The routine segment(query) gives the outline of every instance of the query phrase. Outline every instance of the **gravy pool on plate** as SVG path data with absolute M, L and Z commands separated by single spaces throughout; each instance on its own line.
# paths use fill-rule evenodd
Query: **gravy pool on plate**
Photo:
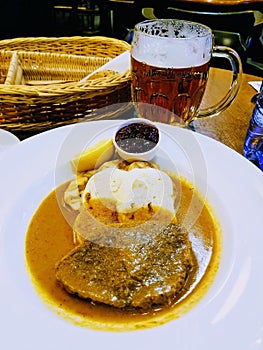
M 69 183 L 63 184 L 49 194 L 40 205 L 33 217 L 27 231 L 25 245 L 25 250 L 27 266 L 34 285 L 39 293 L 50 307 L 61 316 L 80 326 L 103 330 L 120 331 L 133 330 L 154 327 L 179 317 L 192 308 L 204 295 L 213 281 L 218 267 L 220 256 L 220 229 L 212 210 L 207 202 L 193 185 L 184 179 L 170 173 L 174 189 L 180 189 L 180 196 L 175 195 L 176 224 L 180 227 L 187 217 L 187 233 L 192 246 L 193 256 L 190 269 L 185 273 L 185 283 L 174 298 L 169 297 L 167 302 L 161 300 L 160 293 L 156 299 L 151 296 L 150 300 L 155 302 L 136 304 L 129 303 L 111 304 L 100 302 L 111 298 L 93 300 L 89 293 L 85 300 L 79 290 L 69 292 L 67 288 L 59 283 L 56 277 L 58 263 L 74 249 L 76 249 L 76 244 L 72 238 L 72 225 L 79 215 L 79 211 L 73 210 L 64 205 L 64 195 Z M 165 259 L 169 262 L 174 254 L 169 251 L 170 256 L 163 258 L 162 253 L 158 252 L 158 261 L 162 259 L 159 269 L 165 264 Z M 104 290 L 111 291 L 117 286 L 113 284 Z M 113 269 L 115 265 L 109 264 L 109 268 Z M 107 271 L 108 279 L 111 271 Z M 105 246 L 102 253 L 105 254 Z M 168 254 L 165 250 L 163 254 Z M 151 293 L 155 293 L 152 288 Z

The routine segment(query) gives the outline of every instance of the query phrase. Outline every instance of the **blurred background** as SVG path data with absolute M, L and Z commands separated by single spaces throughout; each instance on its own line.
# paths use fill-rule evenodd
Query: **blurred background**
M 230 46 L 238 52 L 242 60 L 244 72 L 257 75 L 263 77 L 263 0 L 236 0 L 208 0 L 96 0 L 13 0 L 11 1 L 1 1 L 0 8 L 0 39 L 8 39 L 17 37 L 62 36 L 72 36 L 76 35 L 87 36 L 102 35 L 122 39 L 130 43 L 132 39 L 134 25 L 142 20 L 154 18 L 177 18 L 191 20 L 206 24 L 213 30 L 216 44 Z

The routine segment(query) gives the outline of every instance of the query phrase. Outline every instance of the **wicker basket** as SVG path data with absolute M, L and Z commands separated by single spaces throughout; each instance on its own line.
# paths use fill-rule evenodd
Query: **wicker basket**
M 103 118 L 108 119 L 114 117 L 114 113 L 106 113 L 102 116 L 96 112 L 97 109 L 119 103 L 130 101 L 130 75 L 129 71 L 123 74 L 110 74 L 103 77 L 92 78 L 84 83 L 78 82 L 85 76 L 121 53 L 130 49 L 130 45 L 123 41 L 105 37 L 66 37 L 64 38 L 24 38 L 5 40 L 0 40 L 0 127 L 14 132 L 19 131 L 32 131 L 36 132 L 82 120 L 94 120 Z

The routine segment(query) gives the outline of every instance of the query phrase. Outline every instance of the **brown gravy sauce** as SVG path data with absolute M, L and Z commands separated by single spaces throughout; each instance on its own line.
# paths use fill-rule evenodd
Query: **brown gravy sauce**
M 194 190 L 193 186 L 183 179 L 180 179 L 181 187 L 181 199 L 178 205 L 177 216 L 180 223 L 184 220 L 186 211 L 189 216 L 187 221 L 191 223 L 191 217 L 194 217 L 194 223 L 192 227 L 188 228 L 195 241 L 193 248 L 198 257 L 198 250 L 202 251 L 202 260 L 206 262 L 207 266 L 198 266 L 196 278 L 197 282 L 193 290 L 183 299 L 171 306 L 152 310 L 147 312 L 119 310 L 115 308 L 86 301 L 67 293 L 57 282 L 55 276 L 55 264 L 74 247 L 72 236 L 72 229 L 62 213 L 58 200 L 62 198 L 67 184 L 63 184 L 49 194 L 42 202 L 33 217 L 27 231 L 25 243 L 25 254 L 27 267 L 33 283 L 37 291 L 49 307 L 59 315 L 77 325 L 105 331 L 125 331 L 149 328 L 163 324 L 173 319 L 180 317 L 191 309 L 204 295 L 212 283 L 219 265 L 221 245 L 221 238 L 219 226 L 208 203 L 204 201 L 198 192 Z M 196 221 L 194 215 L 197 210 L 200 214 Z M 194 209 L 189 212 L 189 202 Z

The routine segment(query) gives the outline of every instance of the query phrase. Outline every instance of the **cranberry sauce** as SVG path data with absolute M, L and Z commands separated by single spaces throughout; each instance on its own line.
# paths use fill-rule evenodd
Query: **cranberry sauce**
M 118 146 L 124 151 L 131 153 L 141 153 L 146 152 L 150 150 L 155 147 L 159 140 L 159 133 L 157 128 L 152 125 L 145 123 L 138 122 L 138 123 L 134 122 L 121 128 L 117 133 L 115 137 L 115 140 Z

